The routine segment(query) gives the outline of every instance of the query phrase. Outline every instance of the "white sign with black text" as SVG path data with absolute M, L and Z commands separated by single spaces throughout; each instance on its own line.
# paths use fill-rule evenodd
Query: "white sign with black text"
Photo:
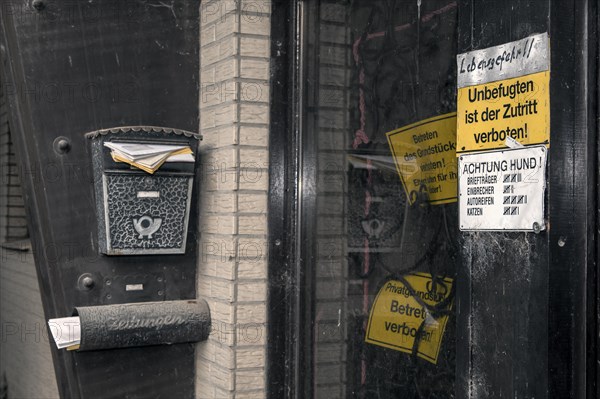
M 545 229 L 544 214 L 544 195 L 546 184 L 546 170 L 547 150 L 544 145 L 521 148 L 492 151 L 460 156 L 458 165 L 459 179 L 459 223 L 461 231 L 531 231 L 538 232 Z

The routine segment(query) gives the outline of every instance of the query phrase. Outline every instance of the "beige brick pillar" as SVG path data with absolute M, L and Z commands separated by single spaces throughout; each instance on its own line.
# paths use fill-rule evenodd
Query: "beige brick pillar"
M 266 377 L 265 372 L 266 357 L 267 231 L 269 105 L 270 0 L 205 0 L 201 3 L 200 18 L 201 44 L 200 130 L 204 137 L 201 154 L 200 245 L 198 272 L 198 295 L 206 299 L 211 309 L 213 327 L 208 342 L 198 344 L 196 362 L 196 398 L 261 398 L 265 396 Z

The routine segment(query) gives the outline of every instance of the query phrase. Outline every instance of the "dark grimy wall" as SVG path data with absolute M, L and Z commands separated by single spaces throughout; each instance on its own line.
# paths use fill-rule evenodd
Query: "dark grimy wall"
M 458 278 L 458 321 L 457 361 L 459 397 L 478 398 L 516 397 L 521 398 L 586 398 L 586 357 L 594 358 L 595 344 L 586 343 L 586 312 L 595 312 L 586 307 L 587 281 L 596 275 L 593 253 L 596 204 L 595 176 L 597 172 L 595 153 L 597 142 L 594 120 L 597 77 L 594 44 L 596 40 L 595 19 L 597 2 L 579 1 L 459 1 L 458 53 L 476 50 L 520 39 L 532 34 L 549 32 L 551 44 L 551 125 L 546 202 L 547 230 L 540 233 L 462 233 L 461 267 Z M 596 377 L 590 368 L 587 384 Z

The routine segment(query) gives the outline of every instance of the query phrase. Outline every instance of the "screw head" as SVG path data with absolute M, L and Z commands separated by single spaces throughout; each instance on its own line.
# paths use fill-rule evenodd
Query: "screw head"
M 56 138 L 53 143 L 53 146 L 56 153 L 61 155 L 69 152 L 71 148 L 71 144 L 69 139 L 61 136 Z
M 95 284 L 95 283 L 94 279 L 92 275 L 88 273 L 85 273 L 80 276 L 78 280 L 78 285 L 81 290 L 88 291 L 94 288 Z
M 92 288 L 94 285 L 94 280 L 90 277 L 84 277 L 82 282 L 81 282 L 85 288 Z
M 34 0 L 32 3 L 33 8 L 37 10 L 37 11 L 41 11 L 45 9 L 45 4 L 43 0 Z
M 63 139 L 61 139 L 57 144 L 58 147 L 61 151 L 66 152 L 69 148 L 69 143 L 67 140 Z

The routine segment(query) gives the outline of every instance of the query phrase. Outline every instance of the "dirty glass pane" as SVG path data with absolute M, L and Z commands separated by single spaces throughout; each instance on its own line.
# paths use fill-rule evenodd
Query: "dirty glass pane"
M 457 3 L 450 0 L 409 1 L 361 0 L 311 2 L 304 34 L 307 41 L 305 101 L 305 135 L 304 162 L 307 179 L 314 178 L 313 184 L 305 187 L 305 198 L 314 208 L 309 222 L 312 253 L 308 254 L 307 267 L 312 267 L 312 305 L 307 316 L 312 324 L 311 371 L 311 388 L 317 398 L 451 398 L 455 396 L 455 338 L 454 293 L 457 251 L 457 209 L 454 201 L 431 202 L 439 182 L 455 171 L 455 166 L 438 164 L 434 159 L 422 171 L 416 190 L 404 187 L 385 133 L 423 120 L 448 114 L 455 110 L 455 74 Z M 413 139 L 415 152 L 429 148 L 427 142 L 436 132 L 426 132 Z M 374 316 L 370 342 L 366 342 L 371 311 Z M 374 306 L 381 289 L 380 303 Z

